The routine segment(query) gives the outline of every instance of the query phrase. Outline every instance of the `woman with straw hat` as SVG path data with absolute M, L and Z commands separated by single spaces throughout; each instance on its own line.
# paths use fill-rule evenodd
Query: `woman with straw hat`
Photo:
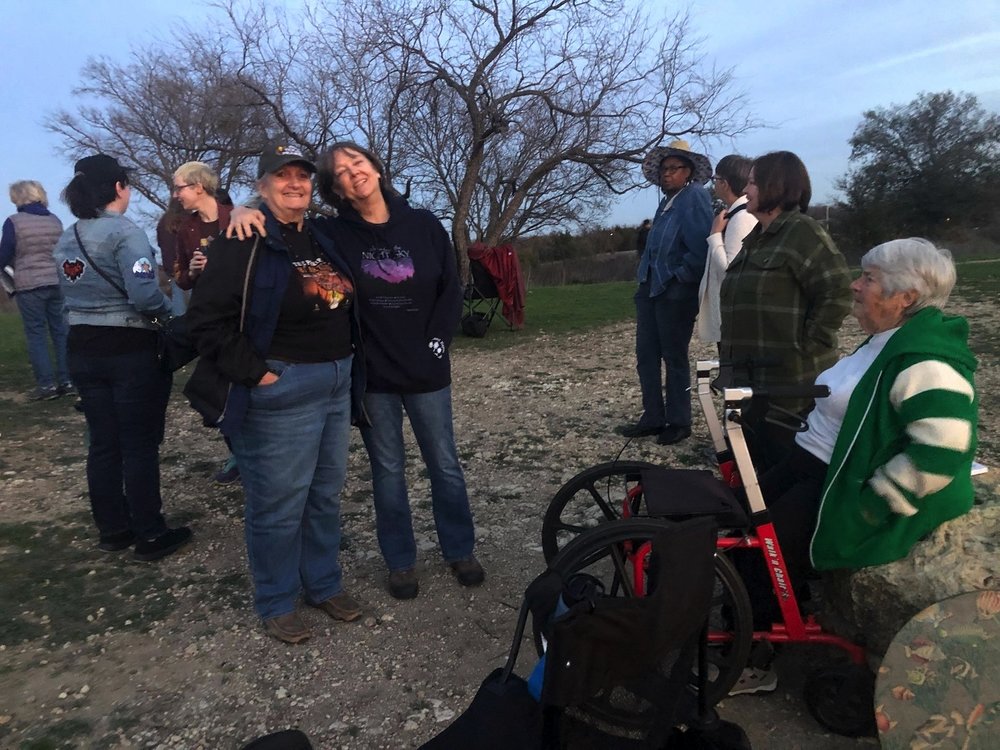
M 688 349 L 698 309 L 698 292 L 707 254 L 707 238 L 713 217 L 709 197 L 704 185 L 713 173 L 708 157 L 691 151 L 687 141 L 677 140 L 667 146 L 654 148 L 645 158 L 642 167 L 646 179 L 662 188 L 664 196 L 657 210 L 639 262 L 635 299 L 637 319 L 636 338 L 637 369 L 642 393 L 643 413 L 636 423 L 621 426 L 619 433 L 627 437 L 658 435 L 657 442 L 664 445 L 674 444 L 688 437 L 691 431 L 690 376 Z M 667 379 L 664 392 L 661 361 L 666 364 Z

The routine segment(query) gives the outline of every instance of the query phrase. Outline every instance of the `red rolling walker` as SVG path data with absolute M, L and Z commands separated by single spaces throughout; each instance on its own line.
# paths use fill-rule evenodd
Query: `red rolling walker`
M 747 664 L 753 643 L 789 644 L 806 643 L 832 646 L 846 653 L 848 663 L 820 669 L 808 679 L 804 696 L 809 710 L 822 726 L 845 736 L 874 735 L 874 678 L 867 666 L 865 648 L 823 629 L 813 614 L 803 614 L 760 488 L 743 431 L 743 411 L 754 397 L 821 397 L 829 394 L 827 388 L 814 386 L 771 389 L 767 393 L 749 388 L 723 388 L 723 417 L 720 421 L 713 399 L 712 376 L 719 363 L 708 359 L 697 363 L 697 392 L 711 435 L 721 478 L 708 471 L 664 468 L 645 462 L 611 462 L 597 465 L 575 476 L 557 492 L 546 511 L 542 531 L 543 549 L 548 562 L 570 539 L 595 526 L 631 516 L 679 519 L 705 515 L 715 516 L 722 531 L 717 541 L 714 591 L 709 619 L 710 657 L 706 693 L 712 706 L 727 695 Z M 749 596 L 727 553 L 737 549 L 753 549 L 762 553 L 782 616 L 767 630 L 754 630 Z M 625 545 L 622 552 L 632 568 L 637 596 L 644 592 L 648 544 Z M 789 423 L 787 417 L 780 421 L 791 429 L 802 429 L 801 423 Z

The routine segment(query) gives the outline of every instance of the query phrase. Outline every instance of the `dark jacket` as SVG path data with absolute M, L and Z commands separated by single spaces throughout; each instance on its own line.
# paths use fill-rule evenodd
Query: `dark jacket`
M 267 236 L 243 240 L 218 238 L 212 245 L 212 260 L 206 267 L 193 293 L 186 317 L 201 358 L 183 391 L 193 406 L 203 417 L 206 426 L 219 427 L 226 436 L 236 434 L 241 427 L 249 402 L 250 391 L 267 371 L 266 359 L 293 268 L 287 249 L 282 240 L 280 225 L 266 206 L 262 206 Z M 352 422 L 367 423 L 363 411 L 365 374 L 358 305 L 352 305 L 351 336 L 354 355 L 352 370 Z M 306 226 L 333 267 L 350 277 L 350 268 L 327 235 L 317 230 L 312 219 L 306 219 Z M 245 314 L 244 330 L 240 333 L 240 318 Z M 250 291 L 244 298 L 244 287 Z
M 344 208 L 336 219 L 317 219 L 346 259 L 354 276 L 365 344 L 367 385 L 369 391 L 379 393 L 426 393 L 442 389 L 451 383 L 449 348 L 461 314 L 461 289 L 453 246 L 442 224 L 430 211 L 413 208 L 401 197 L 384 193 L 390 212 L 390 221 L 380 225 L 367 223 L 353 208 Z
M 707 240 L 713 217 L 710 200 L 703 186 L 690 183 L 672 197 L 664 197 L 656 211 L 637 270 L 637 282 L 642 284 L 648 281 L 650 298 L 666 293 L 669 300 L 696 297 L 705 266 L 708 247 Z
M 838 332 L 851 307 L 851 274 L 845 260 L 824 228 L 812 218 L 797 210 L 782 212 L 765 228 L 758 223 L 744 239 L 742 249 L 727 268 L 720 290 L 721 331 L 721 357 L 735 368 L 732 383 L 739 385 L 752 384 L 759 388 L 810 383 L 837 361 Z M 771 403 L 799 413 L 811 407 L 812 399 L 773 399 Z

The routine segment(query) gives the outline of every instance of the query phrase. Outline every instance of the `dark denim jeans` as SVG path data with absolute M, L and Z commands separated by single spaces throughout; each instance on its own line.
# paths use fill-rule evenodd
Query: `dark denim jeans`
M 411 569 L 416 563 L 416 549 L 405 477 L 406 460 L 402 429 L 402 413 L 405 409 L 430 477 L 433 514 L 441 551 L 446 562 L 452 562 L 472 556 L 474 544 L 474 526 L 463 472 L 458 459 L 453 430 L 450 386 L 435 392 L 410 394 L 367 393 L 365 397 L 366 408 L 372 423 L 371 427 L 362 428 L 362 436 L 368 452 L 372 471 L 377 534 L 381 551 L 390 571 Z
M 28 357 L 37 385 L 41 388 L 49 388 L 70 383 L 70 375 L 68 370 L 66 346 L 68 331 L 62 294 L 56 285 L 16 293 L 14 298 L 19 308 L 27 344 Z M 48 343 L 51 336 L 55 357 L 55 368 L 51 360 Z
M 132 530 L 140 539 L 152 539 L 166 531 L 160 491 L 159 448 L 164 432 L 166 408 L 173 378 L 161 368 L 154 345 L 150 346 L 124 354 L 100 356 L 73 351 L 69 355 L 70 375 L 79 393 L 90 436 L 87 466 L 87 476 L 92 514 L 101 536 Z
M 350 406 L 351 356 L 334 362 L 307 364 L 292 364 L 269 359 L 268 367 L 281 376 L 274 384 L 252 388 L 249 408 L 240 431 L 231 438 L 231 447 L 239 465 L 245 493 L 245 531 L 249 563 L 255 591 L 255 609 L 263 620 L 294 612 L 300 588 L 311 603 L 319 603 L 342 592 L 342 572 L 338 557 L 341 537 L 340 494 L 345 480 L 350 434 Z
M 648 283 L 639 284 L 634 297 L 637 315 L 636 334 L 636 349 L 637 369 L 642 395 L 643 414 L 638 423 L 643 426 L 660 427 L 666 424 L 691 426 L 691 412 L 689 346 L 698 309 L 697 293 L 672 300 L 666 293 L 650 298 Z M 666 385 L 664 390 L 661 362 L 666 365 Z

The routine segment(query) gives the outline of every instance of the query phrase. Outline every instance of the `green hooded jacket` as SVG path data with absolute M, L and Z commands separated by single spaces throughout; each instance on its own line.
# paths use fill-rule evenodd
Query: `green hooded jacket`
M 854 568 L 883 564 L 905 557 L 914 544 L 939 525 L 968 511 L 974 502 L 970 471 L 975 452 L 978 399 L 974 385 L 975 358 L 968 347 L 968 323 L 964 318 L 944 315 L 938 308 L 925 308 L 911 317 L 890 339 L 853 391 L 834 449 L 822 494 L 817 526 L 811 542 L 811 559 L 815 569 Z

